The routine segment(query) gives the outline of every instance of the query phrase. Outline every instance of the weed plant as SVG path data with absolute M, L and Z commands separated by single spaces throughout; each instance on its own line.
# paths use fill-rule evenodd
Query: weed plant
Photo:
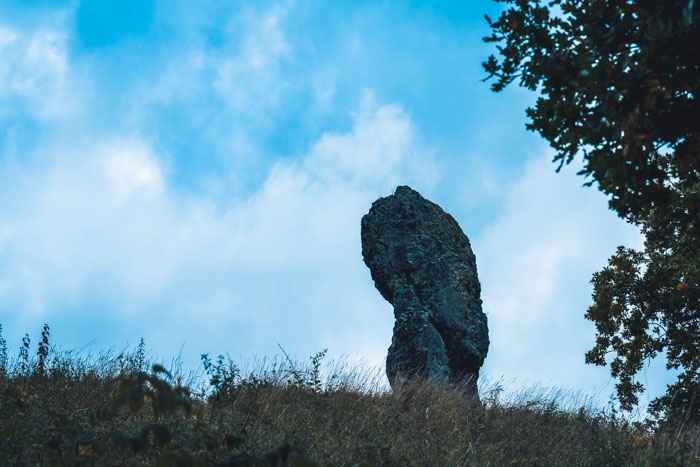
M 202 355 L 203 375 L 182 375 L 176 361 L 169 369 L 148 359 L 143 339 L 135 349 L 83 357 L 51 347 L 49 326 L 44 326 L 36 352 L 26 334 L 17 358 L 10 359 L 0 325 L 0 465 L 40 465 L 323 466 L 348 466 L 629 465 L 700 465 L 700 427 L 631 422 L 613 410 L 600 411 L 591 403 L 559 390 L 545 391 L 540 389 L 506 394 L 499 383 L 481 388 L 481 401 L 465 399 L 459 385 L 447 386 L 412 380 L 390 392 L 381 385 L 378 372 L 341 363 L 324 364 L 325 349 L 303 363 L 292 360 L 283 349 L 280 358 L 260 361 L 245 371 L 228 357 Z

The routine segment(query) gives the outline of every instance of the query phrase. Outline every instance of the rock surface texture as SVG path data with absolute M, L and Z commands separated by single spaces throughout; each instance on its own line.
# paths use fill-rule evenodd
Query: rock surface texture
M 487 354 L 489 344 L 487 319 L 482 310 L 475 258 L 468 239 L 452 216 L 408 186 L 399 186 L 393 195 L 378 199 L 361 221 L 362 254 L 377 288 L 383 297 L 393 305 L 395 320 L 392 342 L 388 352 L 386 370 L 391 386 L 416 375 L 427 380 L 449 383 L 461 383 L 466 379 L 470 381 L 465 388 L 469 395 L 478 397 L 476 385 L 479 371 Z

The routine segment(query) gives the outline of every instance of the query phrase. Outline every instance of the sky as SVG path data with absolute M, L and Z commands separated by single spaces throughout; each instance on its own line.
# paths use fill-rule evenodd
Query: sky
M 44 323 L 50 324 L 53 343 L 85 353 L 135 346 L 142 337 L 149 352 L 166 361 L 179 356 L 185 368 L 196 369 L 202 353 L 230 355 L 233 360 L 280 355 L 280 348 L 302 360 L 328 348 L 328 357 L 383 368 L 392 333 L 393 309 L 377 292 L 361 256 L 360 220 L 377 198 L 390 195 L 397 185 L 409 185 L 453 215 L 470 239 L 475 252 L 491 343 L 481 377 L 522 387 L 534 384 L 578 390 L 607 399 L 613 388 L 608 369 L 584 364 L 584 353 L 594 345 L 595 327 L 582 316 L 591 302 L 591 275 L 604 266 L 617 245 L 641 246 L 640 234 L 608 209 L 606 197 L 576 174 L 580 160 L 556 174 L 552 151 L 540 137 L 525 130 L 525 109 L 536 97 L 514 86 L 497 95 L 490 91 L 480 64 L 494 49 L 480 40 L 489 33 L 484 13 L 496 16 L 501 5 L 490 1 L 239 1 L 119 0 L 24 1 L 2 0 L 0 4 L 0 323 L 11 352 L 16 353 L 26 332 L 36 345 Z M 643 376 L 652 397 L 664 391 L 668 376 L 653 367 Z

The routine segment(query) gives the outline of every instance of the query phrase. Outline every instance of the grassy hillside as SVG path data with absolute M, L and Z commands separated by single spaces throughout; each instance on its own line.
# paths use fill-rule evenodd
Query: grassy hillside
M 135 350 L 84 357 L 52 348 L 46 326 L 37 351 L 32 351 L 26 336 L 18 357 L 8 358 L 5 342 L 0 335 L 0 465 L 288 465 L 449 466 L 472 465 L 700 465 L 700 427 L 683 426 L 662 430 L 650 423 L 630 423 L 614 411 L 602 412 L 585 405 L 577 408 L 575 399 L 561 392 L 506 394 L 496 385 L 482 390 L 482 402 L 465 401 L 458 389 L 413 382 L 391 393 L 382 389 L 372 373 L 342 365 L 325 365 L 323 351 L 305 362 L 293 362 L 285 355 L 279 360 L 263 361 L 250 371 L 243 372 L 230 359 L 202 357 L 205 371 L 201 376 L 179 374 L 177 367 L 168 369 L 148 361 L 143 341 Z

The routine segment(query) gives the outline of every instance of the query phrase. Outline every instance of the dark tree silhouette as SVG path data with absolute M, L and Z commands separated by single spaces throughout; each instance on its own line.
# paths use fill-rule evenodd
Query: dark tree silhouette
M 581 156 L 587 185 L 595 185 L 609 197 L 609 206 L 629 222 L 639 226 L 646 239 L 643 251 L 620 247 L 610 259 L 607 267 L 593 275 L 593 304 L 585 315 L 597 325 L 595 347 L 585 355 L 587 363 L 610 366 L 612 376 L 618 379 L 617 389 L 621 406 L 628 410 L 638 403 L 638 396 L 645 388 L 634 378 L 648 359 L 664 353 L 668 367 L 680 370 L 678 378 L 663 397 L 653 400 L 652 409 L 661 415 L 672 417 L 682 414 L 700 421 L 700 117 L 700 7 L 692 0 L 556 0 L 544 4 L 538 0 L 496 0 L 507 5 L 496 21 L 486 17 L 493 33 L 483 40 L 496 44 L 498 52 L 482 63 L 495 93 L 514 82 L 539 94 L 535 106 L 527 109 L 529 130 L 538 132 L 556 151 L 557 170 Z

